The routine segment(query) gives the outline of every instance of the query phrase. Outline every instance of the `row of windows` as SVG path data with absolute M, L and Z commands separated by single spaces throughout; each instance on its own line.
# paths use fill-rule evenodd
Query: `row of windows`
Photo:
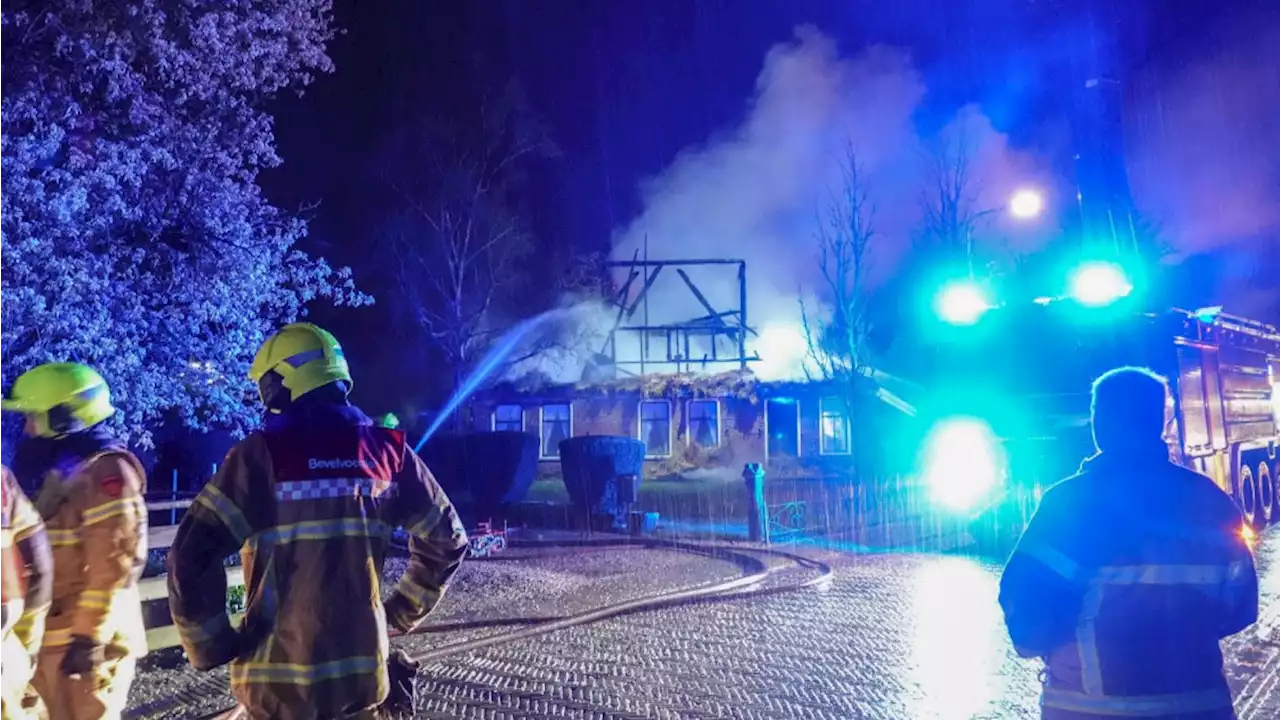
M 646 445 L 648 457 L 667 457 L 671 455 L 673 438 L 672 406 L 669 400 L 648 400 L 640 402 L 637 435 Z M 835 398 L 823 398 L 820 402 L 820 453 L 826 455 L 848 454 L 850 450 L 850 421 L 843 402 Z M 689 444 L 703 448 L 716 448 L 721 442 L 720 404 L 717 400 L 686 400 Z M 559 458 L 559 442 L 573 436 L 572 405 L 565 403 L 540 405 L 539 421 L 540 453 L 544 459 Z M 525 428 L 523 407 L 518 405 L 498 405 L 492 414 L 492 430 L 524 432 Z M 770 447 L 774 449 L 773 434 L 790 441 L 777 444 L 783 446 L 777 454 L 799 455 L 798 407 L 794 413 L 796 427 L 794 434 L 784 427 L 782 433 L 771 432 Z M 766 424 L 772 415 L 766 402 Z M 795 402 L 789 402 L 787 407 L 795 407 Z

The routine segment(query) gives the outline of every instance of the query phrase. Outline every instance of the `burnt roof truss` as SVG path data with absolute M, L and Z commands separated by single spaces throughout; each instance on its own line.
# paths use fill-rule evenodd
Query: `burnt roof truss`
M 609 261 L 605 267 L 628 270 L 627 277 L 614 297 L 618 312 L 602 352 L 616 367 L 635 366 L 639 374 L 660 369 L 654 366 L 675 366 L 662 369 L 683 372 L 704 369 L 711 365 L 735 365 L 744 370 L 756 357 L 746 355 L 746 335 L 756 333 L 747 323 L 746 263 L 737 259 L 641 260 L 638 253 L 631 261 Z M 690 292 L 692 304 L 703 312 L 682 321 L 664 324 L 651 323 L 649 317 L 649 294 L 663 270 L 672 268 Z M 738 307 L 722 310 L 714 306 L 685 270 L 691 267 L 713 267 L 725 272 L 736 272 Z M 639 357 L 618 357 L 618 333 L 632 334 L 638 338 Z M 644 283 L 632 299 L 631 290 L 642 277 Z M 703 349 L 694 348 L 695 340 Z

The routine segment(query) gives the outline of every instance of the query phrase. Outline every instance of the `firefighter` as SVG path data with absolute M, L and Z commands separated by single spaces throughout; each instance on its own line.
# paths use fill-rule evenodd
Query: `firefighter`
M 1258 584 L 1251 551 L 1244 537 L 1242 514 L 1211 479 L 1172 463 L 1163 437 L 1168 389 L 1164 379 L 1145 369 L 1125 367 L 1103 374 L 1092 386 L 1091 417 L 1096 454 L 1084 461 L 1078 473 L 1047 491 L 1000 579 L 1000 602 L 1014 647 L 1022 657 L 1040 657 L 1045 663 L 1042 716 L 1046 720 L 1141 717 L 1233 720 L 1232 697 L 1224 676 L 1219 641 L 1248 627 L 1258 618 Z
M 3 622 L 3 675 L 0 679 L 0 719 L 9 720 L 30 717 L 40 717 L 44 714 L 37 694 L 29 688 L 42 638 L 52 587 L 52 556 L 43 522 L 7 467 L 0 469 L 3 485 Z
M 249 372 L 269 413 L 264 427 L 233 447 L 215 477 L 206 485 L 182 521 L 169 556 L 170 609 L 191 663 L 203 671 L 229 662 L 232 692 L 250 718 L 311 720 L 367 716 L 387 700 L 391 685 L 407 668 L 389 658 L 388 625 L 402 632 L 413 631 L 436 605 L 464 556 L 467 539 L 453 506 L 420 458 L 408 448 L 402 432 L 380 427 L 346 400 L 353 383 L 341 347 L 331 334 L 312 324 L 291 324 L 270 337 L 256 355 Z M 409 566 L 384 604 L 380 587 L 385 554 L 395 527 L 408 528 Z M 239 550 L 246 583 L 247 610 L 238 628 L 226 612 L 224 558 Z M 413 687 L 410 676 L 401 690 Z
M 118 718 L 124 710 L 137 659 L 148 651 L 137 584 L 146 559 L 145 472 L 136 457 L 107 433 L 104 422 L 115 413 L 107 384 L 95 370 L 73 362 L 41 365 L 18 377 L 2 407 L 25 414 L 27 442 L 35 451 L 26 454 L 43 483 L 36 497 L 36 507 L 44 521 L 54 561 L 51 601 L 33 683 L 53 719 Z

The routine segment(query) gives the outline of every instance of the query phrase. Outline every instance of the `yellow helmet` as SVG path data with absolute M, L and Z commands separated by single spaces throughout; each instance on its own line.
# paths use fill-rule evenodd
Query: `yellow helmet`
M 100 374 L 88 366 L 76 363 L 50 363 L 36 367 L 19 376 L 10 390 L 9 396 L 0 401 L 0 409 L 24 413 L 29 419 L 29 433 L 39 437 L 57 437 L 99 424 L 113 415 L 115 410 L 110 400 L 109 388 Z
M 338 381 L 344 381 L 348 393 L 352 385 L 349 369 L 340 345 L 332 334 L 311 323 L 293 323 L 282 328 L 266 340 L 256 355 L 249 371 L 249 377 L 257 384 L 262 401 L 272 412 L 279 412 L 285 400 L 294 401 L 309 392 Z M 288 391 L 287 397 L 282 393 L 282 388 Z

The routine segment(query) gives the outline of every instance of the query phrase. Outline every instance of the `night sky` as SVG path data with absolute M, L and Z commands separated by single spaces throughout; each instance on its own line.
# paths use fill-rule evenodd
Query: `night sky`
M 1055 0 L 899 0 L 892 2 L 797 0 L 642 0 L 630 3 L 581 0 L 383 0 L 377 3 L 337 0 L 336 17 L 345 32 L 330 48 L 337 72 L 314 83 L 303 97 L 280 100 L 275 110 L 282 167 L 261 177 L 269 196 L 287 209 L 318 201 L 309 248 L 336 263 L 353 265 L 360 280 L 371 203 L 362 180 L 369 156 L 389 131 L 427 113 L 467 123 L 464 109 L 479 88 L 500 88 L 508 79 L 517 78 L 563 154 L 536 167 L 528 198 L 529 220 L 541 241 L 582 250 L 608 250 L 611 232 L 640 211 L 639 183 L 663 170 L 682 149 L 740 121 L 768 48 L 791 37 L 797 24 L 812 24 L 837 40 L 843 54 L 877 42 L 907 48 L 930 88 L 916 122 L 923 129 L 974 101 L 1015 146 L 1042 149 L 1060 139 L 1070 111 L 1068 87 L 1091 63 L 1124 79 L 1142 77 L 1148 84 L 1177 71 L 1187 54 L 1203 55 L 1235 40 L 1240 18 L 1265 12 L 1266 0 L 1136 0 L 1114 3 Z M 360 366 L 413 373 L 385 357 L 404 350 L 387 347 L 400 341 L 383 311 L 318 311 L 315 319 L 334 326 L 357 365 L 357 394 L 376 412 L 397 384 L 422 382 L 431 369 L 388 379 L 386 392 L 360 392 Z M 1091 23 L 1113 39 L 1110 44 L 1091 42 L 1083 29 Z M 378 297 L 380 287 L 364 287 Z

